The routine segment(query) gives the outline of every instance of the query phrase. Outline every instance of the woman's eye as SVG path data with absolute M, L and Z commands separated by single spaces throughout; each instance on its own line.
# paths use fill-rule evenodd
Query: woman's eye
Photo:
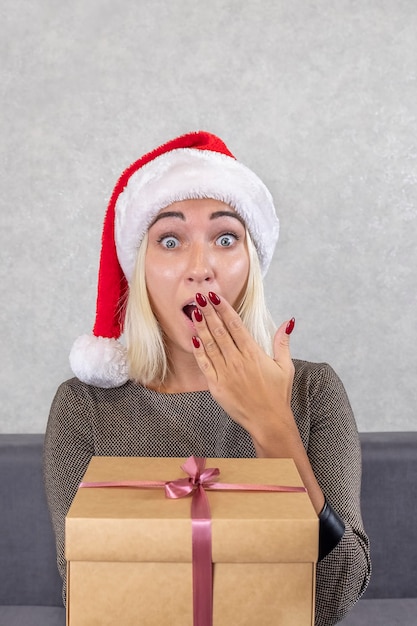
M 216 243 L 217 244 L 222 247 L 228 247 L 232 245 L 237 240 L 237 236 L 230 233 L 226 233 L 228 234 L 224 234 L 217 238 Z
M 179 240 L 175 237 L 171 235 L 167 236 L 165 236 L 159 239 L 159 243 L 164 247 L 168 249 L 172 249 L 176 248 L 179 244 Z

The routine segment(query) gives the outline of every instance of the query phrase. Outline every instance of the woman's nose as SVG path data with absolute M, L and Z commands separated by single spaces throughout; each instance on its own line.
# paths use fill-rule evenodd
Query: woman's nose
M 189 263 L 187 270 L 187 280 L 190 282 L 210 282 L 212 279 L 214 274 L 209 252 L 202 246 L 196 246 L 190 253 Z

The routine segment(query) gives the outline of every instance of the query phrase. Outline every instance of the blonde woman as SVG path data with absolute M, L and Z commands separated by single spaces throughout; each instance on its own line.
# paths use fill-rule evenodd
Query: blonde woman
M 293 457 L 320 521 L 320 560 L 317 568 L 316 626 L 328 626 L 340 620 L 363 592 L 370 577 L 369 543 L 362 522 L 359 502 L 361 461 L 357 428 L 343 385 L 330 366 L 291 359 L 289 340 L 295 321 L 291 318 L 275 328 L 265 304 L 262 279 L 268 269 L 278 237 L 278 221 L 271 195 L 259 177 L 237 160 L 219 138 L 203 131 L 180 136 L 140 158 L 121 175 L 110 200 L 104 224 L 99 276 L 96 318 L 93 333 L 77 338 L 69 357 L 76 377 L 60 385 L 52 405 L 45 440 L 44 463 L 47 495 L 56 535 L 58 566 L 65 586 L 64 519 L 92 455 L 246 457 Z

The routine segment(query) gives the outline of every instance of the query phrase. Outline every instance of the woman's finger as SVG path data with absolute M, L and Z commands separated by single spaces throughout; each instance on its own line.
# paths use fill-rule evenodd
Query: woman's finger
M 275 334 L 274 339 L 273 345 L 274 359 L 277 363 L 286 362 L 291 359 L 290 348 L 290 336 L 295 326 L 295 318 L 291 318 L 290 320 L 283 323 L 278 329 Z
M 224 362 L 224 359 L 218 343 L 221 334 L 225 333 L 226 331 L 221 321 L 211 330 L 207 323 L 206 316 L 202 313 L 201 309 L 198 309 L 193 312 L 193 319 L 198 335 L 198 337 L 207 355 L 212 361 L 212 362 L 218 366 L 219 361 Z
M 252 337 L 244 325 L 242 320 L 238 314 L 234 309 L 225 299 L 221 298 L 214 292 L 209 292 L 207 305 L 203 311 L 207 326 L 217 343 L 225 358 L 231 355 L 237 347 L 240 352 L 244 352 L 252 347 L 254 350 L 257 347 Z

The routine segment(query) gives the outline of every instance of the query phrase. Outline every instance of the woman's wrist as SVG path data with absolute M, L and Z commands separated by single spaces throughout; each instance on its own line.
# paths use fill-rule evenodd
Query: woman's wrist
M 294 447 L 297 448 L 300 442 L 299 434 L 291 408 L 281 411 L 278 419 L 276 413 L 263 419 L 259 416 L 255 423 L 250 424 L 248 431 L 251 436 L 258 457 L 269 458 L 292 458 Z

